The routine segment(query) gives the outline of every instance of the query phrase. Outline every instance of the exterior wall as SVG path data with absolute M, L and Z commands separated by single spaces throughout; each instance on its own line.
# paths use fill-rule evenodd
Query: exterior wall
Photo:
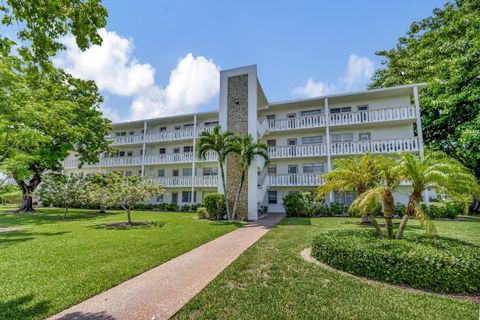
M 417 106 L 413 106 L 415 86 L 400 87 L 383 91 L 372 91 L 278 103 L 267 103 L 258 80 L 255 66 L 221 71 L 220 84 L 220 105 L 219 112 L 202 113 L 114 124 L 111 136 L 114 145 L 125 156 L 102 155 L 100 165 L 90 165 L 78 170 L 75 155 L 70 155 L 65 162 L 65 173 L 81 173 L 85 175 L 105 171 L 116 171 L 128 175 L 145 175 L 167 184 L 163 202 L 172 203 L 172 194 L 177 193 L 177 205 L 186 204 L 182 199 L 182 192 L 196 191 L 196 202 L 200 203 L 206 194 L 213 192 L 223 192 L 219 176 L 209 176 L 210 172 L 220 171 L 214 153 L 205 161 L 197 160 L 190 148 L 201 130 L 209 130 L 217 121 L 224 128 L 237 133 L 250 133 L 253 137 L 265 143 L 275 139 L 275 146 L 270 147 L 271 160 L 269 166 L 276 166 L 276 174 L 268 173 L 268 168 L 261 163 L 251 166 L 241 196 L 239 212 L 250 220 L 256 220 L 258 204 L 268 205 L 270 212 L 283 212 L 282 198 L 290 191 L 313 191 L 322 181 L 320 177 L 329 170 L 329 165 L 340 157 L 347 157 L 366 153 L 389 154 L 400 151 L 422 153 L 422 138 L 415 136 L 414 125 L 419 123 Z M 230 193 L 228 198 L 233 199 L 239 183 L 238 159 L 228 157 L 226 172 Z M 401 186 L 395 194 L 395 202 L 406 203 L 409 186 Z M 306 144 L 301 138 L 321 136 L 321 143 Z M 351 107 L 351 112 L 332 115 L 332 109 Z M 301 111 L 320 110 L 320 115 L 302 116 Z M 276 191 L 277 203 L 269 203 L 269 191 Z M 312 165 L 323 165 L 323 170 L 312 172 Z M 347 136 L 346 141 L 337 142 L 339 135 Z M 296 173 L 289 172 L 289 166 L 297 166 Z M 358 107 L 368 105 L 368 111 L 363 111 Z M 287 119 L 287 115 L 295 113 L 295 119 Z M 296 146 L 289 145 L 292 139 L 296 139 Z M 270 115 L 276 116 L 274 121 L 266 119 Z M 161 200 L 154 198 L 150 202 Z

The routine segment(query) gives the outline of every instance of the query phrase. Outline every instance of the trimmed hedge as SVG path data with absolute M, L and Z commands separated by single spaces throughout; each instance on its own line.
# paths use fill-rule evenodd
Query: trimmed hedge
M 312 256 L 318 260 L 338 269 L 357 275 L 397 284 L 408 285 L 415 288 L 426 289 L 441 292 L 464 293 L 475 293 L 480 291 L 480 277 L 478 273 L 480 269 L 480 247 L 454 239 L 437 237 L 438 238 L 429 238 L 423 235 L 407 233 L 402 240 L 377 239 L 371 230 L 335 230 L 318 235 L 313 239 L 312 248 Z
M 316 200 L 313 194 L 309 192 L 303 192 L 301 193 L 290 193 L 284 196 L 283 201 L 283 205 L 285 209 L 287 217 L 319 217 L 339 215 L 343 214 L 347 211 L 347 207 L 342 204 L 338 203 L 333 203 L 330 207 L 326 205 L 324 200 Z
M 213 193 L 211 194 L 207 194 L 204 198 L 203 203 L 203 207 L 205 207 L 207 211 L 208 215 L 206 216 L 210 219 L 223 219 L 223 218 L 226 214 L 226 207 L 225 198 L 223 194 L 217 193 Z
M 455 219 L 464 212 L 464 204 L 450 201 L 443 202 L 432 202 L 428 209 L 425 204 L 422 204 L 422 208 L 427 215 L 431 218 L 442 218 Z M 394 215 L 399 217 L 403 217 L 406 206 L 404 204 L 397 203 L 394 209 Z

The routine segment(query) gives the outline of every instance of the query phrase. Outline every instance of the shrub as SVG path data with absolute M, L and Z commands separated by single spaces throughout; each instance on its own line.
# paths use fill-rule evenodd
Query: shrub
M 207 216 L 207 209 L 204 207 L 198 207 L 196 210 L 199 219 L 205 219 Z
M 309 192 L 305 192 L 301 193 L 290 193 L 286 195 L 283 199 L 283 205 L 285 209 L 287 217 L 310 217 L 327 216 L 331 214 L 323 199 L 321 200 L 316 200 L 313 195 Z
M 405 205 L 401 203 L 397 203 L 394 208 L 394 216 L 403 217 L 403 216 L 405 212 L 406 207 Z
M 289 193 L 283 197 L 283 207 L 285 208 L 286 216 L 289 217 L 297 217 L 304 216 L 304 207 L 303 198 L 302 194 L 298 193 Z
M 224 195 L 219 193 L 213 193 L 211 194 L 207 194 L 204 198 L 203 205 L 206 209 L 208 214 L 209 219 L 218 219 L 223 218 L 223 217 L 226 213 L 226 207 Z
M 335 202 L 330 204 L 330 208 L 329 209 L 332 216 L 339 215 L 341 215 L 348 211 L 348 207 L 341 203 L 340 203 Z
M 471 293 L 480 291 L 480 278 L 477 273 L 480 268 L 480 248 L 458 240 L 446 238 L 431 238 L 421 235 L 410 233 L 406 234 L 404 239 L 395 241 L 377 238 L 371 230 L 340 231 L 334 230 L 314 237 L 312 248 L 312 254 L 316 259 L 336 268 L 359 276 L 363 276 L 392 283 L 409 285 L 415 288 L 427 289 L 442 292 Z
M 268 206 L 262 205 L 259 206 L 257 211 L 259 215 L 263 215 L 267 213 L 268 211 Z
M 464 206 L 463 204 L 450 201 L 446 201 L 448 202 L 443 202 L 431 204 L 428 209 L 423 203 L 422 207 L 426 214 L 431 218 L 445 218 L 454 219 L 458 217 L 458 215 L 462 214 L 464 210 Z

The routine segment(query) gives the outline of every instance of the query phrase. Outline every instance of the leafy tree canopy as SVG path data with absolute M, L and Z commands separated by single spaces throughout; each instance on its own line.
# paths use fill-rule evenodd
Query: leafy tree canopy
M 377 51 L 377 55 L 384 57 L 384 67 L 376 71 L 369 88 L 387 87 L 415 83 L 426 82 L 427 86 L 421 91 L 420 102 L 425 142 L 431 149 L 444 151 L 464 164 L 480 179 L 480 0 L 456 0 L 445 4 L 443 8 L 434 10 L 433 15 L 422 20 L 412 23 L 407 34 L 399 39 L 396 47 L 389 50 Z

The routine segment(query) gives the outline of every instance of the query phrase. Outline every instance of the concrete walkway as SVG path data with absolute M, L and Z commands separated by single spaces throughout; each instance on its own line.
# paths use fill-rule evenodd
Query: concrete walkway
M 270 214 L 265 218 L 254 222 L 207 243 L 106 291 L 95 296 L 52 317 L 49 319 L 88 319 L 92 320 L 135 319 L 169 319 L 241 254 L 265 234 L 284 217 L 279 214 Z

